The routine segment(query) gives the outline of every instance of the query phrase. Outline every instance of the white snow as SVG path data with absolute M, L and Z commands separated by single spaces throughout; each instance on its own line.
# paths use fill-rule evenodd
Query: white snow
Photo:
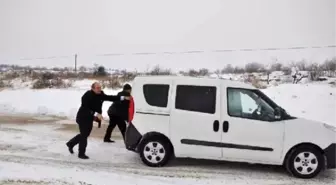
M 302 184 L 306 185 L 325 184 L 334 184 L 336 171 L 331 169 L 314 179 L 307 181 L 289 177 L 281 167 L 276 167 L 219 162 L 209 162 L 189 160 L 175 161 L 169 166 L 162 168 L 148 168 L 143 165 L 137 154 L 127 151 L 121 141 L 114 144 L 103 143 L 100 139 L 90 138 L 87 151 L 91 159 L 87 161 L 80 160 L 74 155 L 69 155 L 64 143 L 74 135 L 70 133 L 57 130 L 60 124 L 15 125 L 1 123 L 0 128 L 0 184 L 6 185 L 11 184 L 23 185 L 32 184 L 74 184 L 85 185 L 89 184 L 102 185 L 112 184 L 129 185 L 133 184 L 146 185 L 202 185 L 206 184 L 213 185 L 219 184 L 232 185 L 283 185 L 288 184 L 293 185 Z M 67 89 L 55 89 L 33 90 L 25 86 L 0 91 L 0 114 L 31 114 L 40 116 L 48 115 L 65 116 L 74 119 L 83 93 L 90 88 L 92 80 L 74 81 L 74 87 Z M 326 83 L 310 83 L 306 84 L 282 84 L 262 90 L 292 115 L 336 125 L 336 88 Z M 115 90 L 105 89 L 106 94 L 117 94 Z M 103 110 L 106 118 L 106 111 L 110 103 L 104 103 Z
M 308 84 L 282 84 L 278 86 L 274 87 L 270 87 L 264 90 L 262 90 L 280 106 L 284 108 L 291 115 L 309 119 L 323 122 L 332 125 L 336 126 L 336 88 L 324 83 L 312 83 Z
M 142 185 L 223 185 L 278 185 L 288 184 L 292 185 L 303 184 L 307 185 L 324 184 L 332 184 L 335 179 L 335 170 L 330 170 L 326 171 L 315 179 L 306 181 L 289 177 L 281 167 L 253 165 L 222 162 L 217 162 L 190 160 L 185 159 L 172 161 L 170 165 L 164 168 L 149 168 L 142 164 L 137 154 L 127 151 L 121 141 L 114 144 L 108 144 L 104 143 L 99 139 L 89 138 L 87 153 L 92 159 L 85 161 L 79 159 L 74 155 L 69 154 L 65 146 L 65 142 L 74 135 L 56 130 L 60 125 L 41 124 L 35 125 L 26 125 L 0 124 L 0 184 L 56 184 L 70 184 L 81 185 L 85 184 L 104 185 L 110 184 L 131 185 L 137 184 Z
M 80 81 L 74 81 L 74 87 L 67 89 L 50 89 L 34 90 L 29 88 L 11 89 L 6 89 L 0 92 L 0 113 L 4 114 L 23 114 L 21 113 L 36 115 L 49 115 L 66 117 L 70 119 L 74 119 L 80 104 L 80 99 L 84 92 L 89 89 L 93 81 L 94 80 L 82 80 Z M 291 115 L 315 120 L 319 120 L 336 126 L 336 118 L 335 114 L 336 106 L 336 88 L 326 83 L 307 83 L 305 84 L 282 84 L 264 89 L 264 92 L 277 103 L 288 111 Z M 103 105 L 103 116 L 108 119 L 107 110 L 111 103 L 106 101 Z M 105 94 L 117 94 L 118 90 L 104 89 Z
M 74 119 L 81 101 L 81 97 L 88 89 L 89 91 L 91 84 L 95 81 L 91 80 L 82 80 L 80 81 L 75 81 L 74 86 L 70 88 L 66 89 L 48 89 L 36 90 L 28 88 L 9 89 L 5 89 L 2 91 L 0 91 L 0 113 L 5 114 L 23 114 L 21 113 L 36 115 L 50 115 L 63 117 L 67 117 L 71 119 Z M 111 102 L 104 102 L 103 107 L 103 116 L 107 118 L 107 112 L 108 108 L 111 104 Z M 104 89 L 104 93 L 111 95 L 116 95 L 118 91 L 110 89 Z

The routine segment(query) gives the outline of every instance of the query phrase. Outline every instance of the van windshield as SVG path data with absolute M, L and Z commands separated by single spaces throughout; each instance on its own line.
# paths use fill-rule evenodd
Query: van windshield
M 277 105 L 277 104 L 266 95 L 261 91 L 256 89 L 255 90 L 251 90 L 256 96 L 258 99 L 261 99 L 266 102 L 270 106 L 274 109 L 280 106 Z
M 261 120 L 264 121 L 271 121 L 278 120 L 275 115 L 281 114 L 282 119 L 287 119 L 290 117 L 285 110 L 280 107 L 273 101 L 269 97 L 259 90 L 255 89 L 228 88 L 227 92 L 228 104 L 228 112 L 230 116 Z
M 261 91 L 257 89 L 256 89 L 252 91 L 254 91 L 254 93 L 255 93 L 270 105 L 273 109 L 280 108 L 283 116 L 283 119 L 291 119 L 295 117 L 293 117 L 287 113 L 285 109 L 278 105 L 271 99 Z

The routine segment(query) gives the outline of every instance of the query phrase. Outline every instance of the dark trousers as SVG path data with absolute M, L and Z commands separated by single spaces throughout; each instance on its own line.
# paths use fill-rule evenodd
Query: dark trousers
M 115 116 L 109 116 L 109 125 L 108 125 L 104 139 L 107 140 L 111 138 L 112 132 L 116 125 L 117 125 L 123 137 L 124 140 L 125 138 L 126 125 L 125 120 L 124 121 L 121 117 Z
M 86 151 L 87 144 L 87 140 L 92 130 L 93 126 L 93 122 L 83 121 L 78 121 L 78 124 L 80 133 L 74 137 L 67 143 L 69 147 L 73 147 L 78 144 L 79 144 L 79 155 L 84 155 Z

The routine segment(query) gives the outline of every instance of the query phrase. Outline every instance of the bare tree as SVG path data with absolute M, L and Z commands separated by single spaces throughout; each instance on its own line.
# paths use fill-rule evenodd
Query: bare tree
M 197 72 L 195 69 L 190 69 L 187 73 L 188 76 L 190 76 L 194 77 L 199 76 L 198 70 Z
M 80 72 L 86 72 L 87 70 L 88 69 L 84 66 L 80 66 L 79 69 Z
M 336 70 L 336 57 L 330 60 L 326 60 L 323 65 L 323 69 L 328 72 L 328 76 L 333 77 L 331 76 L 335 76 Z
M 160 75 L 171 75 L 172 73 L 170 69 L 166 69 L 162 68 L 158 65 L 156 66 L 152 69 L 152 70 L 147 73 L 150 75 L 157 75 L 155 76 Z
M 305 60 L 301 60 L 301 61 L 295 63 L 295 66 L 299 69 L 297 70 L 303 71 L 307 71 L 307 62 Z
M 222 72 L 221 70 L 222 74 L 229 73 L 234 73 L 234 70 L 236 69 L 233 68 L 231 64 L 227 64 L 225 68 L 223 70 L 222 68 Z
M 203 68 L 199 70 L 191 69 L 186 73 L 188 74 L 186 75 L 195 77 L 198 76 L 208 76 L 209 74 L 209 70 L 205 68 Z
M 252 62 L 245 65 L 245 71 L 249 73 L 258 72 L 265 71 L 264 68 L 265 67 L 261 64 L 256 62 Z
M 277 62 L 278 63 L 274 63 L 271 65 L 271 69 L 269 70 L 274 71 L 281 71 L 283 66 L 282 64 Z
M 234 73 L 239 73 L 237 74 L 245 73 L 246 72 L 244 68 L 239 67 L 235 67 L 234 70 L 233 74 Z
M 288 66 L 282 66 L 282 67 L 280 71 L 284 72 L 284 75 L 290 75 L 291 73 L 291 68 Z
M 208 76 L 209 74 L 209 70 L 205 68 L 203 68 L 199 70 L 199 76 Z
M 218 69 L 213 72 L 217 75 L 217 78 L 220 78 L 222 73 L 221 74 L 221 70 Z

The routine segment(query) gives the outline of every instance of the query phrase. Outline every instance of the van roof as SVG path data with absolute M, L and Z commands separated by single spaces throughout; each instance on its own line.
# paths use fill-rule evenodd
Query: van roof
M 240 88 L 252 89 L 256 89 L 255 87 L 250 84 L 243 82 L 231 80 L 214 78 L 204 77 L 199 77 L 181 76 L 176 76 L 170 75 L 172 76 L 166 75 L 162 75 L 154 76 L 148 75 L 144 75 L 142 76 L 138 76 L 137 75 L 136 80 L 144 81 L 148 81 L 147 82 L 154 78 L 156 79 L 169 80 L 189 79 L 196 80 L 201 80 L 199 79 L 206 80 L 211 80 L 222 81 L 228 86 Z

